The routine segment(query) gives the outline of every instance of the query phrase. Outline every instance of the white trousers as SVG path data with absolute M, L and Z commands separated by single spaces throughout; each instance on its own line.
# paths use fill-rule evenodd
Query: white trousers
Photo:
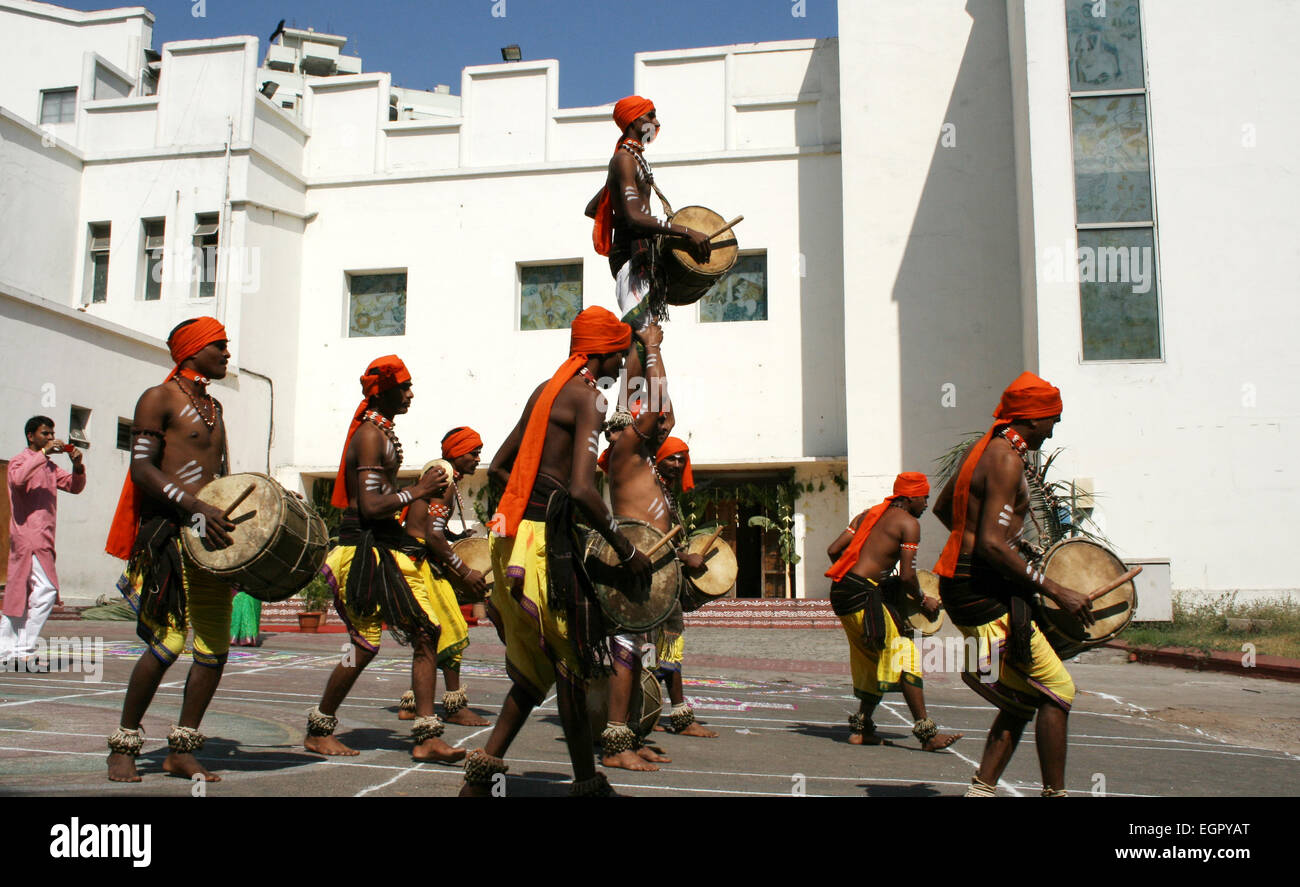
M 26 616 L 17 618 L 0 615 L 0 662 L 16 657 L 24 658 L 36 655 L 36 642 L 54 606 L 58 596 L 57 589 L 45 573 L 37 557 L 33 554 Z
M 631 272 L 632 261 L 628 260 L 620 269 L 616 277 L 615 288 L 615 293 L 621 314 L 624 317 L 641 303 L 650 294 L 650 282 L 646 277 L 639 275 L 634 277 Z

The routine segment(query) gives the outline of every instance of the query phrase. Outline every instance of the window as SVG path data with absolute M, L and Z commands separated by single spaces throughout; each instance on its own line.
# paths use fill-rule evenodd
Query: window
M 117 431 L 116 448 L 125 451 L 129 451 L 131 447 L 131 420 L 119 417 L 117 424 Z
M 196 282 L 196 294 L 198 298 L 211 298 L 215 296 L 219 239 L 219 215 L 215 213 L 196 215 L 196 222 L 193 240 L 194 244 L 194 278 Z
M 521 331 L 568 329 L 583 307 L 582 275 L 583 267 L 581 261 L 561 264 L 519 266 L 520 302 L 519 327 Z
M 161 299 L 163 272 L 163 257 L 165 221 L 161 219 L 143 221 L 144 236 L 143 241 L 144 280 L 143 299 L 147 301 L 156 301 Z
M 40 123 L 46 124 L 75 122 L 76 98 L 77 88 L 68 88 L 42 91 L 41 96 Z
M 1080 294 L 1083 360 L 1145 360 L 1162 358 L 1160 311 L 1156 251 L 1157 242 L 1149 138 L 1149 104 L 1146 90 L 1139 0 L 1115 4 L 1066 0 Z
M 95 223 L 90 225 L 89 246 L 90 272 L 89 279 L 89 303 L 106 303 L 111 236 L 111 223 Z
M 706 293 L 700 302 L 700 322 L 763 321 L 767 319 L 766 252 L 739 256 L 733 268 Z
M 407 273 L 403 271 L 393 273 L 348 275 L 349 295 L 349 337 L 400 336 L 405 334 Z
M 90 444 L 88 434 L 88 429 L 91 412 L 89 408 L 73 405 L 70 410 L 68 441 L 83 449 L 89 448 Z

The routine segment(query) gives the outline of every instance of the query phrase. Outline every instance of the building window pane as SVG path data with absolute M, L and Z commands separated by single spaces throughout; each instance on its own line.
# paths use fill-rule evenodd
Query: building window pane
M 131 421 L 119 417 L 117 424 L 116 449 L 125 451 L 129 451 L 131 447 L 131 437 L 130 433 Z
M 1159 306 L 1153 228 L 1123 228 L 1119 229 L 1087 229 L 1078 231 L 1083 347 L 1083 360 L 1132 360 L 1161 358 Z
M 194 278 L 197 285 L 196 294 L 198 298 L 214 298 L 218 263 L 219 231 L 219 214 L 197 214 L 194 238 Z
M 42 92 L 42 98 L 40 120 L 40 124 L 73 122 L 75 118 L 76 96 L 76 87 L 67 89 L 47 90 Z
M 363 275 L 349 275 L 349 337 L 400 336 L 405 334 L 407 273 L 398 273 Z
M 1140 12 L 1138 0 L 1115 0 L 1099 3 L 1094 0 L 1066 0 L 1067 32 L 1071 89 L 1075 91 L 1098 90 L 1114 90 L 1144 87 Z
M 714 285 L 701 300 L 700 321 L 705 322 L 761 321 L 767 319 L 766 263 L 766 253 L 739 256 L 733 269 Z
M 554 265 L 524 266 L 519 268 L 520 290 L 520 331 L 527 331 L 569 328 L 583 306 L 582 277 L 583 266 L 580 262 Z
M 161 300 L 163 265 L 163 253 L 165 220 L 145 220 L 144 225 L 144 268 L 145 272 L 144 287 L 144 300 L 149 301 Z
M 111 239 L 111 223 L 91 224 L 89 246 L 91 265 L 90 303 L 106 303 Z
M 1149 163 L 1145 97 L 1140 95 L 1072 99 L 1074 139 L 1074 152 L 1078 222 L 1152 221 L 1151 178 Z

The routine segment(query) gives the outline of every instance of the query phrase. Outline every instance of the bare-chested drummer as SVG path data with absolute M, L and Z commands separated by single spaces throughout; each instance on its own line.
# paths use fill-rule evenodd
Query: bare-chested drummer
M 438 614 L 441 631 L 436 649 L 437 665 L 444 678 L 443 708 L 446 722 L 464 726 L 487 726 L 491 723 L 470 709 L 468 695 L 460 681 L 461 663 L 469 642 L 468 627 L 449 579 L 453 579 L 471 594 L 481 599 L 487 591 L 487 583 L 482 573 L 472 568 L 452 550 L 452 543 L 469 534 L 456 534 L 448 525 L 457 510 L 464 528 L 464 506 L 459 485 L 464 478 L 474 474 L 480 462 L 484 442 L 474 429 L 463 426 L 450 430 L 442 439 L 442 458 L 453 466 L 453 479 L 441 496 L 414 499 L 405 511 L 403 521 L 406 532 L 424 546 L 427 554 L 419 563 L 430 602 Z M 414 690 L 408 690 L 399 701 L 399 719 L 410 720 L 417 718 Z M 431 663 L 413 660 L 413 668 L 432 668 Z M 436 575 L 430 561 L 438 567 Z
M 611 443 L 608 464 L 611 506 L 617 518 L 639 519 L 666 534 L 678 518 L 655 467 L 654 456 L 675 423 L 661 350 L 663 331 L 657 324 L 651 323 L 635 334 L 645 350 L 644 367 L 635 351 L 628 357 L 626 384 L 636 418 Z M 630 698 L 641 673 L 641 648 L 651 640 L 646 633 L 621 632 L 613 637 L 612 650 L 615 671 L 609 683 L 609 721 L 601 736 L 603 765 L 636 770 L 658 770 L 656 764 L 670 761 L 642 742 L 627 723 Z M 698 555 L 678 554 L 686 565 L 697 568 L 704 562 Z
M 489 796 L 508 767 L 503 757 L 534 707 L 542 703 L 553 685 L 575 778 L 569 792 L 575 796 L 607 796 L 614 793 L 605 775 L 595 770 L 586 704 L 586 680 L 604 672 L 609 658 L 601 609 L 581 563 L 574 525 L 575 506 L 611 546 L 627 571 L 643 576 L 649 571 L 650 559 L 619 531 L 594 484 L 600 430 L 605 411 L 597 378 L 617 376 L 632 340 L 632 329 L 605 309 L 595 306 L 583 310 L 572 323 L 568 358 L 547 381 L 534 389 L 515 428 L 498 450 L 490 469 L 490 478 L 505 489 L 491 523 L 495 613 L 506 640 L 506 668 L 513 684 L 487 744 L 468 756 L 462 796 Z
M 608 256 L 612 273 L 616 281 L 616 297 L 625 322 L 639 330 L 648 321 L 661 319 L 665 302 L 664 287 L 655 238 L 666 236 L 681 238 L 692 258 L 701 263 L 707 262 L 712 250 L 707 234 L 654 216 L 650 209 L 650 195 L 655 178 L 644 156 L 644 148 L 655 139 L 661 127 L 652 101 L 639 96 L 627 96 L 616 103 L 613 116 L 621 134 L 608 168 L 606 185 L 587 205 L 585 215 L 594 219 L 593 242 L 598 254 Z
M 859 711 L 850 717 L 850 744 L 879 745 L 885 741 L 876 734 L 872 715 L 886 692 L 901 691 L 914 719 L 913 733 L 925 751 L 940 751 L 961 738 L 962 734 L 942 734 L 927 712 L 923 692 L 921 657 L 900 615 L 901 595 L 907 595 L 931 617 L 938 612 L 940 601 L 921 592 L 914 565 L 920 540 L 919 520 L 928 502 L 929 484 L 925 474 L 906 471 L 895 478 L 892 496 L 856 517 L 827 550 L 833 564 L 825 575 L 833 580 L 830 602 L 848 637 L 854 692 L 860 702 Z M 899 572 L 896 580 L 887 581 L 897 564 Z
M 213 317 L 199 317 L 176 326 L 166 340 L 176 366 L 162 384 L 146 390 L 137 403 L 131 429 L 132 457 L 105 550 L 129 563 L 117 586 L 138 615 L 137 634 L 148 646 L 131 672 L 118 729 L 109 737 L 108 778 L 114 781 L 141 781 L 134 763 L 143 746 L 142 720 L 166 671 L 183 651 L 190 626 L 194 628 L 193 661 L 186 679 L 179 720 L 166 736 L 170 750 L 162 769 L 174 776 L 220 781 L 194 757 L 205 741 L 198 727 L 219 683 L 227 659 L 232 596 L 230 582 L 219 580 L 190 560 L 183 550 L 179 533 L 186 525 L 195 528 L 215 549 L 229 547 L 234 526 L 218 508 L 200 501 L 196 495 L 203 486 L 227 472 L 226 433 L 220 403 L 208 393 L 209 381 L 226 377 L 229 355 L 226 329 Z
M 1075 691 L 1075 683 L 1032 618 L 1033 595 L 1041 593 L 1086 626 L 1095 622 L 1088 596 L 1049 580 L 1021 555 L 1021 537 L 1030 497 L 1025 476 L 1026 461 L 1050 436 L 1063 411 L 1060 391 L 1032 373 L 1024 372 L 1003 393 L 992 427 L 965 455 L 957 474 L 942 490 L 933 512 L 952 531 L 934 571 L 940 575 L 940 593 L 946 612 L 965 637 L 979 640 L 979 663 L 969 652 L 963 681 L 999 709 L 986 740 L 981 762 L 967 791 L 967 797 L 991 797 L 1020 740 L 1025 725 L 1037 714 L 1036 745 L 1043 783 L 1042 796 L 1063 796 L 1069 713 Z M 996 680 L 992 674 L 993 648 L 998 650 Z

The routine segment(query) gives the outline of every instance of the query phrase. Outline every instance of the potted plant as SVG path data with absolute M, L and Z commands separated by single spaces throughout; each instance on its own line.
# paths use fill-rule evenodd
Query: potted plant
M 311 633 L 317 632 L 328 605 L 332 598 L 332 591 L 324 577 L 318 574 L 309 584 L 298 593 L 303 602 L 303 610 L 297 614 L 300 631 Z

